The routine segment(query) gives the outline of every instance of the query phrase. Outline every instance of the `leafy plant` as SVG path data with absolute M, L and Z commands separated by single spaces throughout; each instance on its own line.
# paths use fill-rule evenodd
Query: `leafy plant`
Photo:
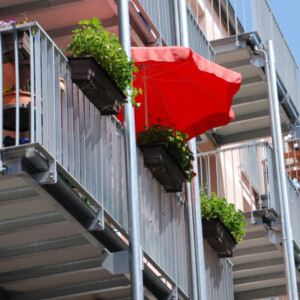
M 206 195 L 203 187 L 200 187 L 201 207 L 201 211 L 202 217 L 209 221 L 215 218 L 219 218 L 230 232 L 235 239 L 238 243 L 242 242 L 243 238 L 245 235 L 245 229 L 246 223 L 244 222 L 244 218 L 243 214 L 241 210 L 236 210 L 235 205 L 227 203 L 226 199 L 218 197 L 214 192 L 212 195 Z
M 15 86 L 6 86 L 3 91 L 3 95 L 4 94 L 12 92 L 15 92 L 16 90 Z
M 5 87 L 3 91 L 3 94 L 9 93 L 11 92 L 15 92 L 16 90 L 15 86 L 13 85 L 9 85 Z M 20 92 L 30 92 L 30 88 L 25 86 L 23 89 L 20 89 Z
M 168 152 L 169 152 L 182 168 L 185 172 L 188 178 L 186 180 L 190 182 L 196 174 L 192 171 L 193 167 L 191 161 L 195 159 L 187 144 L 188 135 L 180 131 L 170 127 L 159 124 L 154 124 L 150 127 L 145 129 L 145 131 L 138 133 L 138 138 L 137 142 L 139 146 L 140 145 L 163 144 Z
M 71 51 L 71 55 L 75 57 L 90 55 L 94 57 L 107 72 L 116 83 L 126 96 L 130 96 L 132 104 L 139 106 L 139 104 L 135 102 L 135 98 L 139 93 L 141 94 L 143 90 L 134 88 L 132 81 L 136 77 L 132 74 L 138 72 L 138 68 L 134 64 L 133 60 L 128 61 L 128 57 L 122 46 L 119 42 L 117 36 L 104 29 L 100 20 L 96 17 L 94 17 L 90 20 L 85 20 L 79 21 L 80 28 L 73 30 L 74 35 L 72 37 L 73 41 L 68 46 L 67 51 Z M 130 92 L 127 91 L 129 86 Z

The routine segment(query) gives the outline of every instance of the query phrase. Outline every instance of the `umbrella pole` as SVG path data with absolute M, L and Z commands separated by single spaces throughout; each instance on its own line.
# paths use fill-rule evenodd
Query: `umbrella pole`
M 125 134 L 126 156 L 128 180 L 128 200 L 129 224 L 130 228 L 129 233 L 130 274 L 131 284 L 131 299 L 136 300 L 144 299 L 143 292 L 143 274 L 142 270 L 143 266 L 141 242 L 140 223 L 140 205 L 138 181 L 137 152 L 135 133 L 135 125 L 134 110 L 129 100 L 129 103 L 125 103 L 124 108 L 124 124 Z M 118 0 L 119 29 L 121 42 L 130 60 L 131 56 L 130 29 L 129 20 L 129 11 L 128 0 Z
M 195 256 L 197 271 L 197 278 L 198 299 L 203 300 L 207 300 L 206 275 L 204 256 L 204 251 L 203 234 L 202 227 L 201 208 L 200 204 L 199 183 L 198 173 L 197 156 L 196 140 L 194 138 L 189 141 L 189 146 L 196 160 L 193 166 L 196 175 L 193 179 L 192 183 L 186 186 L 191 189 L 193 193 L 188 193 L 188 197 L 192 194 L 193 198 L 192 201 L 188 201 L 193 204 L 194 217 L 193 219 L 194 227 L 189 229 L 194 231 L 195 239 L 195 243 L 194 245 L 196 254 Z M 189 46 L 188 36 L 187 15 L 186 0 L 178 0 L 179 2 L 180 31 L 181 37 L 181 45 L 187 47 Z
M 144 67 L 143 73 L 144 71 L 143 81 L 144 89 L 145 101 L 144 106 L 145 104 L 145 120 L 146 124 L 145 125 L 147 129 L 148 127 L 148 110 L 147 93 L 147 79 L 145 69 Z

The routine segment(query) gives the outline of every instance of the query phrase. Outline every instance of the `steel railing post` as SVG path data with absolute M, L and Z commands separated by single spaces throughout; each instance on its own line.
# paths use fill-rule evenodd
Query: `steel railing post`
M 143 299 L 143 297 L 142 257 L 140 227 L 140 206 L 138 180 L 137 155 L 136 143 L 134 110 L 130 102 L 124 105 L 124 121 L 126 156 L 128 172 L 129 195 L 128 199 L 129 217 L 129 223 L 130 227 L 129 232 L 129 237 L 130 265 L 131 285 L 132 299 L 137 300 Z M 129 20 L 129 9 L 128 0 L 118 0 L 119 30 L 121 45 L 122 43 L 129 60 L 131 59 L 130 23 Z

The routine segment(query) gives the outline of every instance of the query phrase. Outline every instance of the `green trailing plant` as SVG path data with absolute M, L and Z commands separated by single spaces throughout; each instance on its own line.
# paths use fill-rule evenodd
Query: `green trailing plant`
M 206 219 L 208 221 L 213 220 L 211 219 L 219 218 L 229 231 L 238 243 L 242 242 L 243 238 L 245 235 L 245 229 L 246 223 L 244 222 L 244 218 L 243 214 L 241 210 L 236 210 L 235 205 L 227 203 L 226 199 L 218 197 L 214 192 L 212 195 L 207 195 L 204 190 L 204 187 L 200 187 L 201 209 L 202 218 Z
M 122 46 L 119 42 L 117 36 L 104 29 L 100 20 L 96 17 L 94 17 L 90 20 L 83 20 L 79 21 L 80 28 L 73 30 L 74 35 L 72 37 L 73 41 L 68 46 L 67 51 L 71 51 L 71 56 L 75 57 L 82 56 L 93 56 L 106 71 L 116 83 L 126 96 L 131 98 L 131 103 L 139 108 L 139 103 L 135 103 L 135 98 L 139 93 L 142 94 L 142 89 L 137 90 L 133 85 L 132 81 L 136 78 L 132 74 L 138 72 L 138 68 L 134 64 L 134 60 L 128 60 L 128 57 Z
M 138 133 L 138 137 L 137 141 L 138 145 L 142 146 L 143 145 L 160 144 L 164 145 L 165 148 L 183 169 L 187 176 L 187 181 L 191 181 L 196 174 L 192 171 L 193 167 L 191 161 L 195 159 L 187 144 L 188 134 L 183 133 L 180 131 L 170 127 L 159 124 L 152 124 L 150 128 L 145 128 L 145 131 Z

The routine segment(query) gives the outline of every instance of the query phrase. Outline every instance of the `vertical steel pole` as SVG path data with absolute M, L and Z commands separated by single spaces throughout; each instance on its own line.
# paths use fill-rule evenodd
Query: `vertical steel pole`
M 140 207 L 138 181 L 137 156 L 135 132 L 134 110 L 130 102 L 124 105 L 124 123 L 126 147 L 126 154 L 129 179 L 128 177 L 129 191 L 128 199 L 129 217 L 129 238 L 130 264 L 131 286 L 131 291 L 132 293 L 131 298 L 134 300 L 139 300 L 143 299 L 142 255 L 140 227 Z M 128 0 L 118 0 L 119 30 L 121 44 L 122 44 L 128 56 L 128 59 L 131 59 L 130 23 L 129 18 L 129 11 Z
M 198 173 L 197 156 L 196 141 L 194 137 L 189 143 L 189 146 L 195 157 L 194 170 L 197 175 L 194 178 L 191 185 L 187 187 L 191 186 L 193 190 L 193 197 L 192 202 L 194 206 L 194 227 L 196 258 L 195 256 L 197 269 L 198 297 L 201 300 L 207 300 L 206 279 L 204 253 L 203 234 L 202 229 L 201 208 L 200 204 L 199 185 Z M 189 46 L 188 34 L 187 17 L 187 12 L 185 0 L 179 0 L 180 31 L 181 33 L 181 45 L 187 47 Z M 189 195 L 192 193 L 188 193 L 188 197 Z
M 15 145 L 17 146 L 19 145 L 20 133 L 20 83 L 19 78 L 20 80 L 19 73 L 19 56 L 18 37 L 18 33 L 16 29 L 16 25 L 14 23 L 13 27 L 14 31 L 14 37 L 15 57 L 15 78 L 16 98 L 16 106 L 15 119 L 16 117 L 15 126 L 16 126 L 15 133 Z
M 175 28 L 175 39 L 176 45 L 180 45 L 180 30 L 179 21 L 178 4 L 178 0 L 173 0 L 173 4 L 174 8 L 173 10 L 174 12 Z
M 267 40 L 267 50 L 269 59 L 270 83 L 272 91 L 273 111 L 270 113 L 274 115 L 274 130 L 272 133 L 272 137 L 274 144 L 274 150 L 277 169 L 278 183 L 280 188 L 279 193 L 281 215 L 282 235 L 284 247 L 285 261 L 285 269 L 287 278 L 287 282 L 289 299 L 294 300 L 298 300 L 298 295 L 296 271 L 294 253 L 294 247 L 292 237 L 290 214 L 288 202 L 286 175 L 284 161 L 284 157 L 282 139 L 282 134 L 280 118 L 277 85 L 276 77 L 275 58 L 272 40 Z
M 187 183 L 187 196 L 188 218 L 189 237 L 190 253 L 191 269 L 192 283 L 192 292 L 193 296 L 192 299 L 196 300 L 200 299 L 198 297 L 198 287 L 197 274 L 197 270 L 196 265 L 197 267 L 196 253 L 195 244 L 194 223 L 194 214 L 195 214 L 193 202 L 192 188 L 190 183 Z
M 1 150 L 3 147 L 3 93 L 1 92 L 0 95 L 0 172 L 2 172 L 3 168 L 2 156 L 2 152 Z M 3 91 L 3 79 L 4 75 L 3 70 L 3 48 L 2 35 L 0 32 L 0 91 L 2 91 Z

